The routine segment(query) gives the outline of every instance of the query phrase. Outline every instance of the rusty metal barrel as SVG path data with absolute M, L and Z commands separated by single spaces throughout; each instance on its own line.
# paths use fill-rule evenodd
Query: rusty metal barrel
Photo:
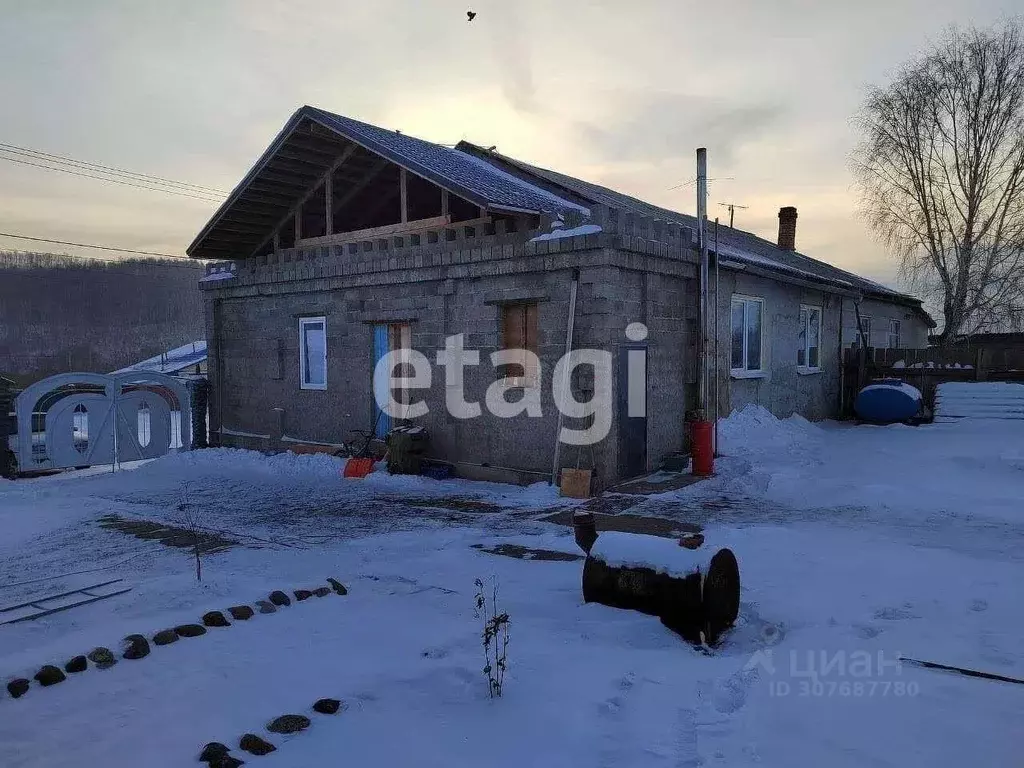
M 664 625 L 692 643 L 714 645 L 735 621 L 739 613 L 740 581 L 738 562 L 730 549 L 713 551 L 701 544 L 690 550 L 679 541 L 654 536 L 606 531 L 601 533 L 591 547 L 584 564 L 582 582 L 584 600 L 642 612 L 659 618 Z

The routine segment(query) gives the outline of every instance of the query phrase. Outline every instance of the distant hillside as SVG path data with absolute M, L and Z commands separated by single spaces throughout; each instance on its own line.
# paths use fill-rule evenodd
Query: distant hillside
M 203 310 L 198 281 L 204 272 L 201 263 L 154 258 L 111 261 L 73 257 L 64 255 L 0 251 L 0 374 L 24 384 L 55 373 L 74 371 L 109 372 L 204 336 Z

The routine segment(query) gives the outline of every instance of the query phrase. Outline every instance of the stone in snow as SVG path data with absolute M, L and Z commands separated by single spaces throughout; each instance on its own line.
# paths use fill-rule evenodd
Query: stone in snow
M 11 696 L 16 699 L 28 692 L 30 685 L 30 681 L 23 678 L 17 678 L 8 682 L 6 687 Z
M 300 590 L 295 590 L 294 594 L 297 601 L 304 601 L 312 596 L 312 592 L 302 589 L 298 589 Z
M 271 603 L 265 600 L 259 600 L 256 604 L 261 614 L 270 614 L 276 612 L 276 607 Z
M 228 610 L 234 620 L 247 620 L 254 615 L 253 609 L 247 605 L 231 606 Z
M 87 658 L 83 655 L 73 657 L 64 665 L 64 670 L 69 673 L 78 673 L 86 670 L 88 666 Z
M 301 715 L 288 714 L 279 717 L 274 720 L 267 726 L 267 730 L 274 733 L 287 734 L 298 732 L 307 728 L 311 723 L 310 719 Z
M 319 597 L 323 597 L 327 596 L 331 593 L 331 589 L 327 587 L 318 587 L 312 591 L 313 595 Z
M 117 661 L 110 649 L 103 647 L 98 647 L 87 653 L 87 658 L 95 664 L 100 669 L 107 669 L 113 666 Z
M 337 594 L 342 595 L 347 595 L 348 591 L 346 587 L 340 582 L 333 578 L 328 578 L 327 580 L 331 587 Z
M 276 747 L 255 734 L 247 733 L 241 737 L 239 744 L 239 748 L 251 754 L 259 756 L 268 754 L 276 750 Z
M 206 634 L 206 628 L 197 624 L 186 624 L 173 628 L 180 638 L 181 637 L 187 638 L 196 637 Z
M 50 686 L 64 681 L 66 677 L 63 671 L 58 667 L 51 665 L 45 665 L 38 671 L 34 677 L 42 686 Z
M 202 620 L 204 626 L 209 627 L 227 627 L 231 625 L 221 611 L 210 611 L 203 615 Z
M 338 712 L 342 707 L 342 703 L 340 700 L 331 698 L 322 698 L 314 703 L 312 709 L 318 713 L 332 715 Z
M 129 660 L 137 660 L 146 657 L 150 652 L 150 647 L 148 641 L 144 636 L 137 634 L 133 634 L 126 637 L 123 642 L 124 653 L 123 658 Z
M 204 762 L 208 762 L 215 758 L 226 756 L 229 752 L 229 748 L 224 744 L 216 742 L 211 742 L 205 745 L 199 757 L 199 761 Z
M 269 595 L 270 602 L 277 606 L 289 606 L 291 602 L 290 598 L 282 591 L 276 590 Z
M 178 635 L 174 629 L 166 629 L 158 632 L 153 636 L 153 643 L 158 646 L 162 646 L 177 642 L 179 638 Z

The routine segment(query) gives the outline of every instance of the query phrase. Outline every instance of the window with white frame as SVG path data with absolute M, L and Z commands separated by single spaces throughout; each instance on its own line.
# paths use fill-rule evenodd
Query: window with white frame
M 871 347 L 871 342 L 872 320 L 871 316 L 862 316 L 860 318 L 860 325 L 856 332 L 856 346 Z
M 899 320 L 893 319 L 889 319 L 889 326 L 887 344 L 888 348 L 896 349 L 900 347 L 900 338 L 901 324 Z
M 762 324 L 764 302 L 762 298 L 733 295 L 731 306 L 731 368 L 733 373 L 757 372 L 762 370 Z
M 799 328 L 797 358 L 797 364 L 799 368 L 817 370 L 820 364 L 821 308 L 813 306 L 801 305 L 799 313 Z
M 327 358 L 326 317 L 321 317 L 299 318 L 300 383 L 300 387 L 304 389 L 327 390 Z

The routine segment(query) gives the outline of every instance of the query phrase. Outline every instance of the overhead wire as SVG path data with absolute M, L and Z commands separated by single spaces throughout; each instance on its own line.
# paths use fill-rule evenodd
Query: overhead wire
M 6 143 L 0 142 L 0 150 L 10 153 L 42 160 L 60 165 L 70 165 L 91 170 L 98 170 L 105 173 L 117 175 L 162 185 L 180 187 L 207 194 L 226 196 L 228 192 L 218 189 L 188 182 L 183 182 L 158 176 L 131 171 L 127 169 L 79 160 L 65 155 L 54 154 Z
M 137 184 L 122 179 L 110 178 L 89 173 L 84 173 L 66 168 L 56 168 L 38 163 L 31 163 L 26 160 L 21 160 L 0 155 L 0 160 L 5 160 L 9 163 L 17 163 L 60 173 L 69 173 L 73 176 L 80 176 L 95 179 L 99 181 L 108 181 L 113 184 L 121 184 L 125 186 L 133 186 L 140 189 L 147 189 L 151 191 L 161 191 L 170 195 L 178 195 L 184 198 L 192 198 L 196 200 L 201 200 L 206 203 L 219 203 L 220 199 L 212 197 L 206 197 L 192 194 L 180 189 L 163 188 L 156 186 L 147 186 L 143 184 Z
M 108 246 L 73 242 L 46 238 L 34 237 L 4 232 L 0 232 L 0 237 L 5 237 L 38 242 L 42 242 L 109 251 L 177 259 L 188 258 L 184 256 L 159 252 L 154 252 Z

